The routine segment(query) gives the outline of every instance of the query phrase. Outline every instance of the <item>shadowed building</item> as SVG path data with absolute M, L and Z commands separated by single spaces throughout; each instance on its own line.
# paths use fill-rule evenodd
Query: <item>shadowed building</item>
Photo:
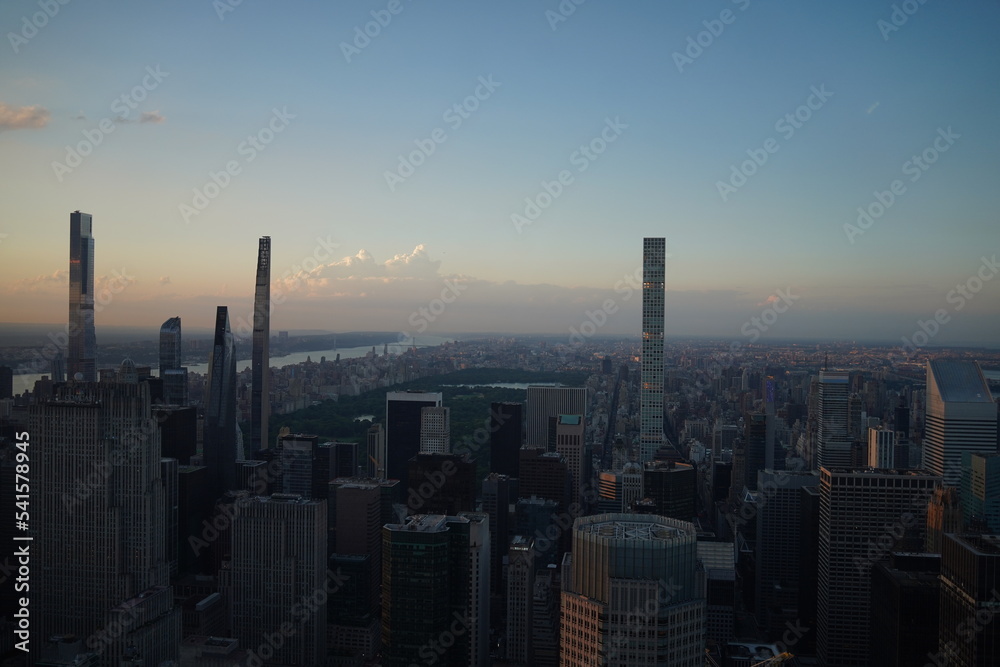
M 68 349 L 66 368 L 70 380 L 75 379 L 78 372 L 83 381 L 93 382 L 97 380 L 96 365 L 96 344 L 94 298 L 95 294 L 94 273 L 95 242 L 92 233 L 92 215 L 76 211 L 71 214 L 69 284 L 69 296 Z
M 205 462 L 213 478 L 211 491 L 214 497 L 219 497 L 226 491 L 238 488 L 235 461 L 244 459 L 240 434 L 238 430 L 236 412 L 236 365 L 234 340 L 230 328 L 227 306 L 218 306 L 217 311 L 213 347 L 210 355 L 205 402 L 205 415 L 203 429 Z
M 640 463 L 652 460 L 657 450 L 664 444 L 663 419 L 663 379 L 664 367 L 663 354 L 665 319 L 665 237 L 643 239 L 642 337 L 640 399 Z
M 258 451 L 268 448 L 268 430 L 270 407 L 269 325 L 270 311 L 270 273 L 271 241 L 269 236 L 264 236 L 259 239 L 253 319 L 251 405 L 250 456 L 255 457 Z

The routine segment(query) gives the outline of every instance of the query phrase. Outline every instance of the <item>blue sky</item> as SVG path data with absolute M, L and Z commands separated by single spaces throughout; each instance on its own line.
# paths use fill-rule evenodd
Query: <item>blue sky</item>
M 72 209 L 94 214 L 98 274 L 113 288 L 97 324 L 156 324 L 178 313 L 188 326 L 209 326 L 217 303 L 249 310 L 257 236 L 272 236 L 274 278 L 288 273 L 287 300 L 274 308 L 275 328 L 404 329 L 455 280 L 466 286 L 429 325 L 429 331 L 567 331 L 610 298 L 616 306 L 602 332 L 638 333 L 637 303 L 613 287 L 640 264 L 642 236 L 668 237 L 668 333 L 735 337 L 780 288 L 801 295 L 766 335 L 899 339 L 943 307 L 950 317 L 935 342 L 994 342 L 1000 308 L 1000 280 L 988 281 L 959 311 L 947 295 L 997 252 L 1000 51 L 996 48 L 997 3 L 902 3 L 891 33 L 892 2 L 562 2 L 477 2 L 401 0 L 391 15 L 388 1 L 330 3 L 245 1 L 220 13 L 221 2 L 128 3 L 70 1 L 24 42 L 24 22 L 41 10 L 37 1 L 10 0 L 0 10 L 0 188 L 5 214 L 0 226 L 0 321 L 59 322 L 65 318 L 65 232 Z M 870 227 L 852 235 L 843 229 L 898 178 L 905 189 Z M 565 170 L 572 179 L 536 219 L 518 227 L 511 220 Z M 182 210 L 231 161 L 239 170 L 202 211 L 185 216 Z M 390 188 L 385 178 L 420 142 L 435 149 L 412 174 Z M 749 158 L 747 151 L 768 159 L 722 200 L 718 184 Z M 275 108 L 286 124 L 249 162 L 245 141 L 272 123 Z M 89 136 L 102 140 L 71 172 L 52 167 Z M 347 59 L 345 49 L 374 17 L 392 19 Z M 601 154 L 581 161 L 580 147 L 599 139 L 609 122 L 619 128 Z M 927 149 L 938 159 L 913 181 L 903 165 Z M 458 126 L 447 111 L 476 93 L 481 96 Z M 775 124 L 796 111 L 809 117 L 790 133 Z M 144 97 L 117 121 L 115 99 Z M 830 95 L 803 111 L 815 89 Z M 556 23 L 560 6 L 576 10 Z

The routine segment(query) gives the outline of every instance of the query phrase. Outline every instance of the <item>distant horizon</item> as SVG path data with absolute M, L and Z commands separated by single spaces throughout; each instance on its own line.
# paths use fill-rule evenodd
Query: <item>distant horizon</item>
M 765 345 L 859 345 L 896 348 L 900 346 L 900 342 L 882 339 L 786 337 L 770 337 L 763 335 L 754 343 L 749 343 L 745 340 L 709 335 L 672 335 L 665 334 L 665 341 L 681 342 L 730 343 L 736 341 L 747 347 Z M 422 335 L 429 338 L 477 339 L 490 337 L 509 338 L 564 339 L 564 334 L 547 332 L 505 331 L 428 331 Z M 16 336 L 35 336 L 44 337 L 49 333 L 65 327 L 65 323 L 14 323 L 0 322 L 0 347 L 27 347 L 32 343 L 6 343 L 5 338 Z M 100 333 L 102 329 L 113 336 L 116 342 L 156 342 L 159 329 L 136 325 L 98 325 L 98 346 L 101 346 Z M 271 338 L 276 337 L 279 331 L 287 331 L 289 336 L 296 337 L 343 335 L 384 335 L 391 339 L 385 342 L 396 342 L 399 333 L 390 330 L 356 329 L 339 331 L 308 329 L 271 329 Z M 953 343 L 929 343 L 918 347 L 924 350 L 959 349 L 978 349 L 993 350 L 1000 349 L 1000 343 L 957 342 Z M 641 341 L 641 334 L 614 334 L 608 333 L 587 337 L 587 341 Z M 211 339 L 215 332 L 208 328 L 189 328 L 184 327 L 183 332 L 184 339 Z M 124 336 L 137 335 L 148 330 L 150 338 L 133 338 L 123 341 Z M 421 335 L 414 338 L 419 342 Z M 11 330 L 21 329 L 23 333 Z

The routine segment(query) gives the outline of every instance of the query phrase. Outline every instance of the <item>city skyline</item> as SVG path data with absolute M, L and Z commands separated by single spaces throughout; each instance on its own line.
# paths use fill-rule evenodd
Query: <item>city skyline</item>
M 896 17 L 892 6 L 858 2 L 786 12 L 742 0 L 731 3 L 633 9 L 587 3 L 564 15 L 558 4 L 511 3 L 501 7 L 432 6 L 300 8 L 192 4 L 125 10 L 63 6 L 39 28 L 31 24 L 37 5 L 15 1 L 0 9 L 11 52 L 0 69 L 0 174 L 9 220 L 1 230 L 3 322 L 61 323 L 67 280 L 64 253 L 46 243 L 72 209 L 95 215 L 97 296 L 113 287 L 96 317 L 98 325 L 157 325 L 170 315 L 181 316 L 190 330 L 210 329 L 215 306 L 229 304 L 235 319 L 252 314 L 252 287 L 243 258 L 257 236 L 272 235 L 273 326 L 282 329 L 543 333 L 567 335 L 597 318 L 601 334 L 638 335 L 640 266 L 633 247 L 644 236 L 668 237 L 667 336 L 706 335 L 740 340 L 810 338 L 900 341 L 932 328 L 931 344 L 989 344 L 1000 307 L 993 228 L 997 90 L 991 83 L 1000 64 L 988 32 L 1000 9 L 985 5 L 947 9 L 928 4 Z M 276 35 L 294 35 L 295 49 L 258 48 Z M 770 306 L 781 315 L 770 324 L 761 314 Z M 73 43 L 81 30 L 92 36 L 85 47 Z M 180 34 L 198 37 L 181 47 Z

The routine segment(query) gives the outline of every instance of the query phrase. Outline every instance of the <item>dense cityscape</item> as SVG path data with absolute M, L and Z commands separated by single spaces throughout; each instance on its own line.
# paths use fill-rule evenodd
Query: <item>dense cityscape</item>
M 13 366 L 0 366 L 0 497 L 4 499 L 1 645 L 6 665 L 563 665 L 995 665 L 1000 658 L 1000 624 L 993 624 L 1000 554 L 1000 437 L 997 429 L 1000 350 L 823 343 L 669 340 L 665 336 L 665 238 L 642 240 L 642 339 L 598 337 L 596 323 L 566 336 L 462 336 L 420 348 L 401 334 L 339 334 L 341 340 L 382 342 L 276 367 L 270 349 L 321 348 L 330 340 L 271 333 L 270 236 L 259 240 L 249 366 L 237 374 L 238 340 L 221 305 L 205 374 L 188 371 L 181 317 L 168 317 L 159 330 L 155 366 L 98 357 L 93 288 L 93 218 L 72 212 L 68 334 L 30 390 L 14 393 L 14 381 L 41 370 L 27 348 L 4 348 Z

